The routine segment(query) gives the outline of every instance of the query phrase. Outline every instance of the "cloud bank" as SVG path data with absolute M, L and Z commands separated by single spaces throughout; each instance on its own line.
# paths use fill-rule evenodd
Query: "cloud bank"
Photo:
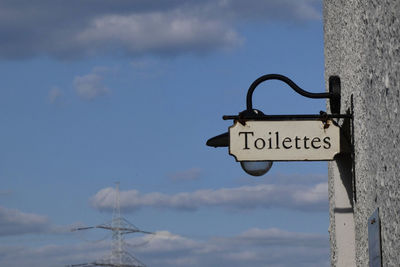
M 126 212 L 132 211 L 144 207 L 149 207 L 193 211 L 206 207 L 220 207 L 228 209 L 241 210 L 245 210 L 259 208 L 286 208 L 307 211 L 326 211 L 328 207 L 328 187 L 326 182 L 314 185 L 281 185 L 263 184 L 251 186 L 244 186 L 233 188 L 229 188 L 202 190 L 191 192 L 184 192 L 170 195 L 158 192 L 155 192 L 143 194 L 136 190 L 120 191 L 120 202 L 121 208 Z M 91 203 L 93 207 L 101 211 L 112 211 L 115 199 L 115 189 L 110 187 L 101 190 L 94 195 L 91 199 Z
M 0 0 L 0 58 L 7 59 L 23 59 L 35 56 L 42 55 L 65 59 L 74 59 L 101 54 L 105 54 L 134 57 L 146 54 L 173 55 L 184 53 L 203 53 L 220 49 L 232 48 L 242 43 L 242 38 L 236 28 L 240 23 L 252 21 L 267 23 L 275 21 L 283 21 L 287 23 L 299 24 L 303 22 L 317 20 L 321 18 L 320 10 L 321 2 L 316 0 L 270 0 L 266 1 L 256 0 L 207 0 L 203 1 L 187 0 L 154 1 L 98 0 L 74 1 L 50 0 L 35 1 L 27 0 Z
M 39 233 L 44 232 L 49 230 L 50 225 L 49 221 L 47 217 L 31 213 L 25 213 L 14 209 L 10 209 L 0 206 L 0 237 L 5 236 L 18 235 L 32 233 Z
M 194 267 L 207 266 L 234 267 L 257 266 L 287 267 L 291 266 L 306 267 L 329 267 L 329 243 L 328 236 L 315 234 L 290 232 L 275 228 L 264 229 L 253 228 L 234 236 L 222 237 L 212 237 L 205 240 L 198 240 L 164 231 L 157 232 L 155 236 L 146 236 L 127 239 L 127 243 L 134 245 L 127 247 L 132 254 L 149 266 L 158 267 L 170 267 L 189 266 Z M 37 266 L 48 267 L 91 262 L 102 258 L 110 252 L 109 240 L 98 243 L 92 244 L 87 243 L 74 245 L 51 245 L 33 248 L 25 247 L 14 247 L 0 246 L 0 265 L 12 267 L 17 266 Z M 149 242 L 144 246 L 137 246 L 134 244 L 142 244 L 144 240 Z

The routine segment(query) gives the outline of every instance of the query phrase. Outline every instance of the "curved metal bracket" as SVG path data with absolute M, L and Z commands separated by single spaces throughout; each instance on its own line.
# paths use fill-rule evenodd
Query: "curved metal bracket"
M 248 89 L 246 101 L 247 105 L 247 110 L 249 111 L 253 110 L 252 100 L 252 96 L 254 91 L 258 85 L 265 81 L 270 80 L 278 80 L 282 81 L 291 87 L 294 91 L 303 96 L 310 98 L 326 98 L 330 100 L 331 109 L 332 113 L 340 113 L 340 81 L 339 77 L 335 76 L 330 77 L 329 82 L 329 92 L 319 93 L 314 93 L 306 91 L 301 88 L 286 76 L 278 74 L 268 74 L 260 77 L 253 82 Z
M 313 93 L 304 90 L 287 77 L 279 74 L 268 74 L 260 77 L 251 84 L 247 93 L 247 109 L 239 113 L 239 115 L 227 115 L 223 116 L 223 120 L 237 120 L 243 124 L 249 119 L 254 120 L 312 120 L 316 119 L 321 120 L 325 120 L 335 118 L 348 118 L 352 119 L 352 114 L 340 114 L 340 93 L 341 87 L 340 78 L 337 76 L 333 76 L 329 77 L 329 92 L 319 93 Z M 308 114 L 286 115 L 264 115 L 261 111 L 253 109 L 252 100 L 252 96 L 254 91 L 258 85 L 267 80 L 279 80 L 284 82 L 300 95 L 310 98 L 326 98 L 330 100 L 330 108 L 332 115 L 321 111 L 320 114 Z M 230 141 L 228 132 L 209 139 L 206 144 L 213 147 L 228 147 Z

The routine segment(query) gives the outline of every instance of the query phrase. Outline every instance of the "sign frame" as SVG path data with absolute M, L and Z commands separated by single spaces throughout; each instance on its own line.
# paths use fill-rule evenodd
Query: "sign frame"
M 342 152 L 340 127 L 335 124 L 331 119 L 324 120 L 314 119 L 293 119 L 291 120 L 248 120 L 244 121 L 234 120 L 234 124 L 229 127 L 229 154 L 234 157 L 237 162 L 246 161 L 325 161 L 333 160 L 336 155 Z M 258 133 L 263 130 L 262 134 Z M 240 138 L 241 144 L 238 143 Z

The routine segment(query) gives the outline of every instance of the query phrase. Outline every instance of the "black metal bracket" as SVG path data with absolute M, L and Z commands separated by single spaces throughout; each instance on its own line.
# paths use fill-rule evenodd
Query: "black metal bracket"
M 332 119 L 337 119 L 346 118 L 352 120 L 353 118 L 353 114 L 340 114 L 340 102 L 341 87 L 340 78 L 337 76 L 333 76 L 329 77 L 329 92 L 317 93 L 309 92 L 301 88 L 286 76 L 278 74 L 268 74 L 260 77 L 251 84 L 248 90 L 246 100 L 246 109 L 237 115 L 224 115 L 223 120 L 234 120 L 244 124 L 248 120 L 270 121 L 285 120 L 319 120 L 324 121 Z M 322 110 L 319 114 L 306 114 L 284 115 L 266 115 L 259 110 L 253 108 L 252 99 L 254 91 L 258 85 L 269 80 L 279 80 L 287 84 L 297 93 L 305 97 L 317 99 L 329 99 L 330 109 L 333 114 L 328 114 Z M 229 133 L 223 133 L 223 134 L 210 138 L 207 142 L 207 146 L 218 147 L 225 147 L 229 146 Z
M 336 119 L 347 118 L 352 119 L 352 115 L 350 114 L 327 114 L 324 112 L 319 113 L 321 114 L 302 114 L 280 115 L 267 115 L 263 114 L 257 115 L 246 114 L 242 115 L 225 115 L 223 116 L 223 120 L 239 120 L 237 121 L 246 120 L 267 121 L 296 120 L 321 120 L 323 121 L 329 119 Z
M 315 93 L 309 92 L 301 88 L 290 79 L 284 75 L 276 74 L 268 74 L 260 77 L 253 82 L 248 89 L 246 101 L 248 111 L 253 111 L 252 99 L 253 93 L 257 86 L 262 83 L 269 80 L 279 80 L 285 83 L 291 87 L 294 91 L 301 95 L 305 97 L 317 99 L 325 98 L 330 100 L 331 112 L 335 114 L 340 113 L 340 78 L 337 76 L 331 76 L 329 79 L 329 92 Z

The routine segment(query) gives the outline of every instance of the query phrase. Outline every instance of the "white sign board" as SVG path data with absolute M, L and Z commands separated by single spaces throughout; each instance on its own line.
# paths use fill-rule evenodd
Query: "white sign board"
M 340 128 L 334 124 L 329 120 L 325 123 L 319 120 L 292 120 L 290 121 L 246 121 L 245 126 L 238 122 L 229 128 L 230 140 L 229 153 L 236 158 L 237 161 L 262 161 L 266 160 L 277 161 L 293 161 L 332 160 L 335 155 L 340 152 Z

